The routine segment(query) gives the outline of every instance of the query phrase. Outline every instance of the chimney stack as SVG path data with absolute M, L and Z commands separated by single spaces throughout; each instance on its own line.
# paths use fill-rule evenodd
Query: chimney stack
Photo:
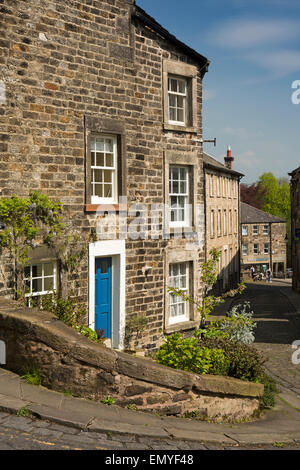
M 233 164 L 234 158 L 232 157 L 232 153 L 231 148 L 229 145 L 227 151 L 227 155 L 228 156 L 224 157 L 225 165 L 228 169 L 233 169 Z

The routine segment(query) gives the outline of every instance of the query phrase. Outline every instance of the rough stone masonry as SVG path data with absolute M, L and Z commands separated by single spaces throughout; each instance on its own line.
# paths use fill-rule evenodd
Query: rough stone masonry
M 65 217 L 87 247 L 87 252 L 77 272 L 60 272 L 60 263 L 49 253 L 34 262 L 57 261 L 58 282 L 64 293 L 78 296 L 88 307 L 87 323 L 95 327 L 94 297 L 95 291 L 93 266 L 98 257 L 111 256 L 113 274 L 111 343 L 113 347 L 124 348 L 126 326 L 130 318 L 142 315 L 147 318 L 147 328 L 138 339 L 140 347 L 149 351 L 158 347 L 165 332 L 194 328 L 199 320 L 197 310 L 191 307 L 184 321 L 178 323 L 170 321 L 167 289 L 171 264 L 182 263 L 188 269 L 189 291 L 197 300 L 201 299 L 200 264 L 204 259 L 204 196 L 202 158 L 202 145 L 193 140 L 202 138 L 202 80 L 210 62 L 171 35 L 131 0 L 95 0 L 69 1 L 5 0 L 1 2 L 0 71 L 1 96 L 0 105 L 1 133 L 0 187 L 2 197 L 27 196 L 33 190 L 39 190 L 64 204 Z M 188 237 L 177 238 L 172 231 L 168 238 L 164 237 L 164 223 L 159 219 L 156 238 L 118 239 L 114 239 L 113 230 L 122 209 L 116 201 L 105 206 L 108 213 L 115 210 L 110 227 L 112 234 L 91 241 L 98 219 L 92 193 L 91 150 L 90 144 L 94 136 L 111 136 L 116 144 L 115 190 L 118 197 L 126 197 L 125 211 L 137 202 L 149 211 L 153 204 L 163 205 L 169 201 L 169 166 L 186 166 L 189 177 L 189 201 L 192 206 L 189 231 L 197 234 L 197 244 L 192 243 Z M 170 123 L 168 112 L 168 81 L 170 77 L 182 77 L 185 84 L 185 125 Z M 3 296 L 10 293 L 9 275 L 11 268 L 10 259 L 2 257 L 0 286 Z M 127 215 L 134 228 L 139 208 Z

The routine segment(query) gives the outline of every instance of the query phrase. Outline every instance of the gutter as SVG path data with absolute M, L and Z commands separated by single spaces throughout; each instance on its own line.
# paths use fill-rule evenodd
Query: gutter
M 162 36 L 163 38 L 167 39 L 188 55 L 196 59 L 201 67 L 203 77 L 208 70 L 209 64 L 210 66 L 210 61 L 205 57 L 179 40 L 173 35 L 159 24 L 156 20 L 149 15 L 142 9 L 138 6 L 135 6 L 132 13 L 132 17 L 142 22 L 151 29 Z

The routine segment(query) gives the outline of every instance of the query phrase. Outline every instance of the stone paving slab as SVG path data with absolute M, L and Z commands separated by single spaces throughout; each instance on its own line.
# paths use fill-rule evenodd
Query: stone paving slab
M 198 432 L 185 430 L 174 428 L 168 428 L 167 431 L 172 437 L 172 438 L 180 440 L 189 441 L 189 440 L 201 442 L 210 442 L 214 443 L 215 442 L 229 444 L 234 444 L 233 439 L 227 436 L 221 432 L 217 433 L 213 433 L 208 431 L 205 432 L 201 431 Z
M 32 412 L 36 416 L 37 416 L 41 419 L 45 419 L 54 422 L 65 425 L 66 426 L 70 426 L 81 429 L 86 429 L 94 417 L 88 413 L 77 411 L 74 407 L 73 411 L 69 411 L 52 408 L 48 407 L 44 405 L 34 404 L 28 404 L 28 410 Z
M 122 434 L 131 434 L 135 435 L 152 437 L 163 438 L 168 438 L 169 434 L 163 428 L 149 426 L 138 424 L 133 425 L 124 423 L 120 423 L 108 422 L 104 420 L 95 419 L 87 428 L 92 431 L 109 432 L 116 432 Z
M 31 402 L 49 406 L 49 407 L 60 408 L 63 400 L 64 399 L 64 395 L 58 392 L 53 391 L 41 386 L 36 386 L 25 383 L 23 380 L 20 384 L 20 390 L 21 396 L 23 400 L 28 400 Z
M 241 445 L 257 445 L 264 444 L 285 443 L 293 443 L 294 439 L 289 435 L 284 435 L 281 433 L 258 433 L 252 434 L 254 433 L 248 434 L 240 433 L 231 433 L 226 435 L 237 443 Z
M 17 398 L 0 394 L 0 410 L 2 411 L 6 411 L 10 412 L 15 413 L 22 408 L 27 406 L 31 403 L 28 401 L 22 400 Z

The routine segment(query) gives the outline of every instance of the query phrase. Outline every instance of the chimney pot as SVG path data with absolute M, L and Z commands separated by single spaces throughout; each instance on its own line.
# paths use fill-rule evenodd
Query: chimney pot
M 233 164 L 234 158 L 232 156 L 231 146 L 228 146 L 227 152 L 227 156 L 224 159 L 225 165 L 228 169 L 232 169 L 233 168 Z

